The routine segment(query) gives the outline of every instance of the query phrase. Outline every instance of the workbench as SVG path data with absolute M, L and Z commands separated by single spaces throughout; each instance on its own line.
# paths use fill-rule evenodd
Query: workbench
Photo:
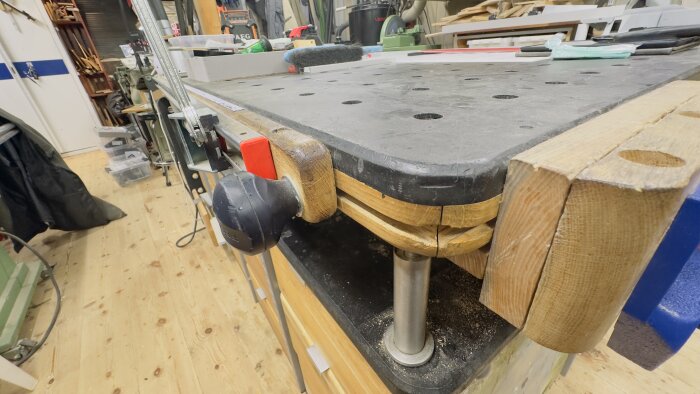
M 187 84 L 317 139 L 330 149 L 335 169 L 390 197 L 416 205 L 439 206 L 472 204 L 489 200 L 502 191 L 507 163 L 511 157 L 625 101 L 677 79 L 682 79 L 700 71 L 700 52 L 696 49 L 666 57 L 640 56 L 622 60 L 545 61 L 521 63 L 480 63 L 398 64 L 378 62 L 314 74 L 273 76 L 204 83 L 185 79 Z
M 524 338 L 509 324 L 477 302 L 488 255 L 509 162 L 513 157 L 635 98 L 673 81 L 696 75 L 700 70 L 700 51 L 695 50 L 664 57 L 636 57 L 620 60 L 550 61 L 503 63 L 395 64 L 391 62 L 366 62 L 315 73 L 269 76 L 208 83 L 184 80 L 198 106 L 217 112 L 222 127 L 216 130 L 226 141 L 239 141 L 250 130 L 270 138 L 273 157 L 286 159 L 277 163 L 279 179 L 307 157 L 287 145 L 295 138 L 306 147 L 316 144 L 328 151 L 307 150 L 333 168 L 295 184 L 303 209 L 282 236 L 278 246 L 257 257 L 231 253 L 247 273 L 255 299 L 261 304 L 287 354 L 310 391 L 404 391 L 411 392 L 492 389 L 505 375 L 489 375 L 503 359 L 541 360 L 536 369 L 511 368 L 521 374 L 504 381 L 531 382 L 533 390 L 543 390 L 561 368 L 565 357 Z M 430 278 L 422 289 L 427 292 L 427 332 L 436 349 L 423 365 L 408 367 L 383 347 L 390 324 L 400 314 L 391 312 L 391 249 L 394 247 L 394 276 L 403 251 L 428 258 L 421 268 Z M 214 184 L 223 176 L 196 164 L 185 169 L 185 178 L 208 179 L 196 192 L 210 202 Z M 420 301 L 420 296 L 410 293 L 410 306 Z M 290 176 L 293 181 L 304 180 L 298 171 Z M 324 165 L 308 166 L 315 171 Z
M 393 319 L 392 296 L 392 247 L 341 213 L 315 226 L 296 219 L 271 253 L 293 344 L 299 357 L 308 392 L 372 392 L 449 393 L 469 388 L 469 392 L 488 392 L 498 388 L 522 387 L 523 392 L 540 392 L 558 375 L 566 356 L 542 347 L 526 339 L 509 324 L 478 302 L 480 281 L 447 260 L 441 259 L 433 261 L 427 323 L 436 343 L 435 354 L 427 364 L 413 368 L 399 366 L 383 348 L 382 337 Z M 248 265 L 259 301 L 280 341 L 284 343 L 279 322 L 270 303 L 271 290 L 259 256 L 246 256 Z M 328 369 L 322 369 L 308 356 L 317 350 Z

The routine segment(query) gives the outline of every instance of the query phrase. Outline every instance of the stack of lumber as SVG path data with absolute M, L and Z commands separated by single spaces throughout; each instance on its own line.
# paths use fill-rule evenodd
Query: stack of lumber
M 72 22 L 80 20 L 80 15 L 79 10 L 73 3 L 69 2 L 54 2 L 50 0 L 43 4 L 51 20 L 55 22 L 61 22 L 65 21 Z
M 102 72 L 101 64 L 97 55 L 90 48 L 83 45 L 83 40 L 77 35 L 71 32 L 72 42 L 69 49 L 71 55 L 79 72 L 88 75 L 96 74 Z
M 503 197 L 488 258 L 480 301 L 543 346 L 562 352 L 577 353 L 590 350 L 600 341 L 616 319 L 688 193 L 696 188 L 700 180 L 700 132 L 700 81 L 677 81 L 622 105 L 518 155 L 510 162 Z
M 455 15 L 445 17 L 433 25 L 439 27 L 451 24 L 471 22 L 477 22 L 486 21 L 492 19 L 500 19 L 526 16 L 533 12 L 539 13 L 546 5 L 563 5 L 580 4 L 581 0 L 552 0 L 520 1 L 514 0 L 510 1 L 504 0 L 487 0 L 476 5 L 463 9 Z

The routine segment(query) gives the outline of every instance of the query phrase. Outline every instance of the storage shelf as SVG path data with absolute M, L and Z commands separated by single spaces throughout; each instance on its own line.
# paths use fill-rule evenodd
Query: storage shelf
M 104 97 L 112 93 L 114 91 L 109 91 L 111 92 L 98 93 L 94 93 L 88 95 L 92 98 L 95 98 Z
M 81 22 L 79 21 L 73 21 L 67 20 L 65 21 L 53 21 L 53 23 L 57 26 L 72 26 L 81 25 Z

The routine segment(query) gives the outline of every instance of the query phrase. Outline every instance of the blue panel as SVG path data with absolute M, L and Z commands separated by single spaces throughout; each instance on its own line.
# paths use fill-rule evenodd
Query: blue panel
M 0 63 L 0 80 L 12 79 L 12 76 L 8 68 L 4 63 Z
M 26 78 L 29 70 L 29 64 L 30 62 L 39 76 L 39 77 L 43 77 L 57 75 L 64 75 L 69 73 L 68 69 L 62 59 L 54 59 L 52 60 L 35 60 L 20 62 L 13 62 L 13 64 L 18 73 L 22 78 Z
M 700 186 L 692 195 L 688 196 L 666 234 L 625 306 L 624 311 L 642 321 L 647 321 L 680 275 L 683 268 L 700 243 Z M 700 293 L 700 282 L 697 286 Z
M 649 318 L 648 323 L 667 344 L 673 351 L 677 352 L 691 336 L 700 323 L 700 249 L 696 249 L 694 253 L 685 265 L 674 283 Z

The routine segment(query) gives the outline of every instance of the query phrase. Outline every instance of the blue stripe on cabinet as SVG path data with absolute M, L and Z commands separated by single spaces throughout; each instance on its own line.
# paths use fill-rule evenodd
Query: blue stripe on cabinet
M 39 77 L 43 77 L 57 75 L 64 75 L 69 73 L 69 71 L 63 60 L 59 59 L 53 59 L 51 60 L 35 60 L 26 62 L 13 62 L 13 66 L 22 78 L 28 78 L 27 74 L 29 70 L 29 64 L 30 62 L 39 76 Z M 12 79 L 12 75 L 8 67 L 5 63 L 0 63 L 0 80 Z
M 12 76 L 8 68 L 4 63 L 0 63 L 0 80 L 12 79 Z
M 20 62 L 13 62 L 13 64 L 18 73 L 22 78 L 26 78 L 30 62 L 40 77 L 69 74 L 69 72 L 63 60 L 59 59 L 53 59 L 51 60 L 36 60 Z

